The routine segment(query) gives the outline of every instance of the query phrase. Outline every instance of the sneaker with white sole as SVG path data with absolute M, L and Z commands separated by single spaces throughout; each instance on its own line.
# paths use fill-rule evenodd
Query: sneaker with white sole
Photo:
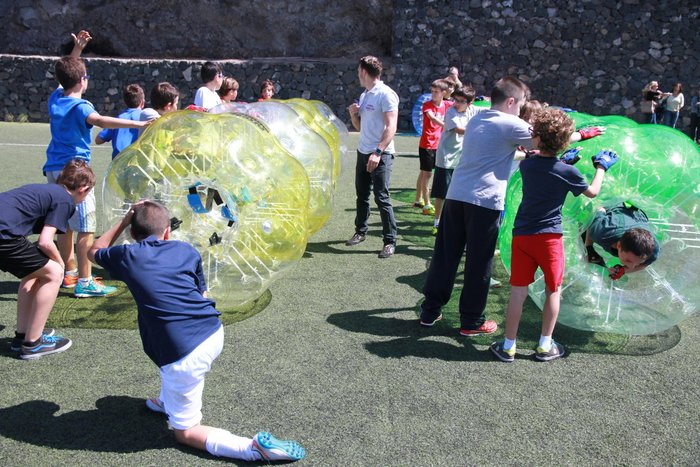
M 460 335 L 468 337 L 473 337 L 492 334 L 496 331 L 498 327 L 496 322 L 492 320 L 487 320 L 475 329 L 466 329 L 464 328 L 460 329 Z
M 97 280 L 91 278 L 87 286 L 82 284 L 79 281 L 74 290 L 74 296 L 78 298 L 101 297 L 113 294 L 118 290 L 116 287 L 108 286 L 103 284 Z
M 305 455 L 305 450 L 299 443 L 289 440 L 279 440 L 271 434 L 267 432 L 259 432 L 254 436 L 252 449 L 258 453 L 263 460 L 272 461 L 295 461 L 303 459 Z
M 552 339 L 552 345 L 548 351 L 539 346 L 536 350 L 535 358 L 540 361 L 549 361 L 557 359 L 563 357 L 566 353 L 565 347 Z
M 160 399 L 156 398 L 148 398 L 145 402 L 146 407 L 152 411 L 158 413 L 166 413 L 165 409 L 164 408 L 164 404 Z
M 20 352 L 20 359 L 27 360 L 31 360 L 38 359 L 46 355 L 63 352 L 72 346 L 72 340 L 56 335 L 50 336 L 42 335 L 38 342 L 32 346 L 22 345 Z

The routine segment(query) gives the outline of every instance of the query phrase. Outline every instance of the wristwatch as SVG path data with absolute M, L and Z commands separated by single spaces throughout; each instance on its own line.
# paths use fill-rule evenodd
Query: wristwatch
M 372 154 L 376 154 L 381 157 L 383 154 L 383 150 L 381 150 L 378 146 L 373 152 Z

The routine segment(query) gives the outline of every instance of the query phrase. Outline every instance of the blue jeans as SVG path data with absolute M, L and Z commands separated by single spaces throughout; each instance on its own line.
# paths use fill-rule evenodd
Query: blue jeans
M 651 112 L 653 113 L 643 113 L 643 123 L 651 124 L 655 124 L 657 123 L 656 118 L 656 113 Z
M 442 306 L 448 303 L 452 294 L 458 267 L 465 250 L 467 257 L 465 264 L 463 287 L 459 302 L 461 329 L 476 329 L 485 322 L 484 312 L 487 300 L 492 269 L 492 262 L 501 223 L 501 211 L 494 210 L 455 200 L 447 199 L 444 204 L 432 258 L 423 290 L 425 299 L 421 307 L 421 320 L 432 321 L 440 315 Z
M 386 153 L 381 156 L 381 160 L 375 171 L 368 173 L 366 167 L 370 154 L 363 154 L 358 151 L 355 178 L 356 198 L 355 232 L 366 236 L 368 229 L 368 221 L 370 214 L 370 193 L 374 191 L 374 200 L 379 210 L 382 223 L 382 232 L 384 244 L 395 244 L 397 232 L 396 222 L 389 194 L 389 187 L 394 155 Z
M 679 112 L 676 112 L 665 110 L 663 116 L 663 124 L 671 127 L 675 128 L 679 116 Z

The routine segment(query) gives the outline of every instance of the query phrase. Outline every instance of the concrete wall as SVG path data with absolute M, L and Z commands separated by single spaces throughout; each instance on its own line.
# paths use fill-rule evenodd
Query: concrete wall
M 241 84 L 240 100 L 256 99 L 259 81 L 269 77 L 279 84 L 279 98 L 306 97 L 324 101 L 347 122 L 346 106 L 361 93 L 356 77 L 356 58 L 366 53 L 390 52 L 382 57 L 386 71 L 385 81 L 397 91 L 401 99 L 400 129 L 410 129 L 410 111 L 418 95 L 429 90 L 431 80 L 445 75 L 449 65 L 459 66 L 464 83 L 472 83 L 479 93 L 487 94 L 493 82 L 505 74 L 518 76 L 529 84 L 536 99 L 594 114 L 638 115 L 641 89 L 649 80 L 659 80 L 663 90 L 669 90 L 674 82 L 684 83 L 687 100 L 700 83 L 700 35 L 696 31 L 700 9 L 698 1 L 659 1 L 625 0 L 614 2 L 600 0 L 556 1 L 428 0 L 361 1 L 367 20 L 354 9 L 339 8 L 340 2 L 306 4 L 303 9 L 293 8 L 295 14 L 318 20 L 333 18 L 334 24 L 345 24 L 344 42 L 346 48 L 334 49 L 335 58 L 318 57 L 327 38 L 321 32 L 302 35 L 294 39 L 308 44 L 310 59 L 290 57 L 223 61 L 226 73 L 235 77 Z M 113 115 L 121 106 L 121 87 L 133 81 L 141 84 L 148 92 L 155 82 L 169 80 L 182 91 L 182 103 L 189 104 L 199 83 L 199 60 L 127 60 L 86 57 L 92 78 L 86 98 L 94 103 L 98 111 Z M 54 58 L 0 55 L 0 117 L 26 115 L 32 121 L 46 121 L 46 99 L 55 85 L 51 70 Z M 4 11 L 6 24 L 22 25 L 33 32 L 45 22 L 55 24 L 72 10 L 53 9 L 51 14 L 24 6 L 24 17 L 9 17 L 14 9 Z M 290 36 L 272 16 L 266 30 L 271 44 Z M 149 43 L 167 55 L 166 41 L 158 36 L 159 29 L 153 26 Z M 66 5 L 92 4 L 103 8 L 105 1 L 69 0 Z M 376 40 L 367 42 L 368 20 L 375 24 Z M 229 8 L 232 3 L 222 0 L 203 2 Z M 240 40 L 233 27 L 227 38 Z M 45 0 L 38 5 L 54 5 L 62 2 Z M 11 32 L 8 26 L 0 35 L 0 40 Z M 384 37 L 387 29 L 391 34 L 390 46 Z M 215 48 L 210 48 L 205 58 L 212 58 Z M 293 2 L 276 2 L 290 6 Z

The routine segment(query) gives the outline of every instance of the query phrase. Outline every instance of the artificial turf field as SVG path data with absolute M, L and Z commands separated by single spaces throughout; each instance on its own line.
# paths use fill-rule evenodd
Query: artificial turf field
M 338 183 L 332 220 L 310 240 L 304 257 L 288 275 L 274 284 L 258 305 L 248 310 L 249 317 L 225 326 L 226 346 L 207 377 L 203 403 L 204 422 L 248 437 L 263 429 L 301 442 L 308 455 L 299 465 L 349 466 L 354 465 L 700 465 L 700 399 L 697 343 L 700 338 L 700 318 L 696 315 L 658 336 L 635 337 L 585 332 L 558 326 L 554 336 L 571 350 L 568 358 L 544 364 L 531 358 L 539 330 L 540 313 L 528 299 L 520 331 L 517 362 L 507 365 L 492 358 L 487 346 L 502 335 L 474 338 L 459 337 L 455 299 L 445 308 L 445 319 L 430 330 L 419 328 L 416 320 L 426 263 L 432 253 L 431 220 L 410 207 L 417 170 L 417 137 L 399 136 L 392 182 L 399 232 L 396 255 L 386 261 L 376 258 L 381 246 L 379 215 L 372 215 L 368 240 L 354 248 L 343 245 L 353 232 L 354 204 L 354 157 L 349 157 Z M 163 418 L 146 410 L 142 399 L 159 394 L 158 370 L 143 353 L 128 293 L 116 297 L 77 300 L 62 292 L 51 319 L 74 344 L 67 352 L 26 363 L 8 351 L 15 321 L 17 279 L 0 272 L 0 465 L 203 465 L 230 462 L 177 445 Z M 27 183 L 44 182 L 41 171 L 49 138 L 48 124 L 0 123 L 0 192 Z M 508 297 L 507 275 L 497 260 L 494 274 L 505 286 L 491 291 L 486 315 L 501 324 Z M 92 164 L 98 176 L 98 190 L 111 153 L 110 147 L 95 147 Z M 351 135 L 351 151 L 356 146 L 357 135 Z

